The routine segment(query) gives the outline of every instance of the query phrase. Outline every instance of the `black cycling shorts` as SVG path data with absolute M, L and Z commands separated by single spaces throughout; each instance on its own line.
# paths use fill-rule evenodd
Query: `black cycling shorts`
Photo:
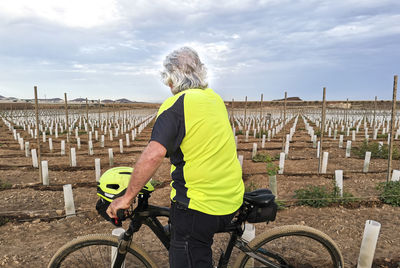
M 182 205 L 173 202 L 171 205 L 170 217 L 171 223 L 171 243 L 169 251 L 169 260 L 171 268 L 212 268 L 212 253 L 211 246 L 213 242 L 213 237 L 216 232 L 223 230 L 226 225 L 230 223 L 235 213 L 227 215 L 219 216 L 206 214 L 195 210 L 189 209 Z

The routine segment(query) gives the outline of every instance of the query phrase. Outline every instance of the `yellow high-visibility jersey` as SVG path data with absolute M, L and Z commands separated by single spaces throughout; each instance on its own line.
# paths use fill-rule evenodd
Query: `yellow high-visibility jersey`
M 167 154 L 170 158 L 172 183 L 171 197 L 172 201 L 177 202 L 191 209 L 212 215 L 224 215 L 231 214 L 239 208 L 243 201 L 244 186 L 242 178 L 242 172 L 240 164 L 237 158 L 236 145 L 225 105 L 221 97 L 211 89 L 191 89 L 185 90 L 167 99 L 159 109 L 156 121 L 152 131 L 151 140 L 157 141 L 167 149 Z

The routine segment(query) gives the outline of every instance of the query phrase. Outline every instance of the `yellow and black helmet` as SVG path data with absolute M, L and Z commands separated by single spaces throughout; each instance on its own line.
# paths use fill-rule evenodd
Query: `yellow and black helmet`
M 130 178 L 133 171 L 133 167 L 116 167 L 108 170 L 100 177 L 97 187 L 97 195 L 101 198 L 111 202 L 115 199 L 125 194 L 125 192 L 129 184 Z M 150 181 L 143 187 L 143 188 L 139 194 L 154 192 L 154 188 Z

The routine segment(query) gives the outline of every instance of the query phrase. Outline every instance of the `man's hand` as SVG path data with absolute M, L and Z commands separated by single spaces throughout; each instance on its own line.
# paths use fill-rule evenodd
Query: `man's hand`
M 125 195 L 114 200 L 113 201 L 109 206 L 106 211 L 108 215 L 112 218 L 117 218 L 117 211 L 120 209 L 124 209 L 124 210 L 129 208 L 131 204 L 131 200 L 127 200 L 127 198 L 125 198 Z
M 156 141 L 150 141 L 139 158 L 135 166 L 126 192 L 123 196 L 116 199 L 110 204 L 106 212 L 112 218 L 117 218 L 117 210 L 122 209 L 128 209 L 131 203 L 136 196 L 143 187 L 149 180 L 154 173 L 161 164 L 167 151 L 164 146 Z

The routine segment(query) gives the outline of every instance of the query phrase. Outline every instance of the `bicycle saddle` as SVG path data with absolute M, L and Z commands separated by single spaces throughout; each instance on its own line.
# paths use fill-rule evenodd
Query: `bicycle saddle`
M 250 192 L 244 193 L 244 200 L 254 205 L 264 207 L 270 205 L 275 199 L 275 197 L 269 189 L 260 189 Z

